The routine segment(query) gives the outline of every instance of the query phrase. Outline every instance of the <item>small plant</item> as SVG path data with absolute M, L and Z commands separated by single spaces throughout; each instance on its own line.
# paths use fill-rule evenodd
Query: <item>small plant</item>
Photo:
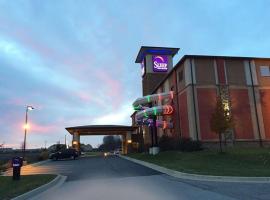
M 11 167 L 11 160 L 7 161 L 0 161 L 0 173 Z
M 211 117 L 210 126 L 211 124 L 211 130 L 217 134 L 218 134 L 219 138 L 219 143 L 220 151 L 222 154 L 222 134 L 223 134 L 228 130 L 233 127 L 234 124 L 232 115 L 231 114 L 228 109 L 225 108 L 225 106 L 220 97 L 217 97 L 216 107 Z
M 48 151 L 46 150 L 43 151 L 39 154 L 38 159 L 40 161 L 47 160 L 49 157 Z

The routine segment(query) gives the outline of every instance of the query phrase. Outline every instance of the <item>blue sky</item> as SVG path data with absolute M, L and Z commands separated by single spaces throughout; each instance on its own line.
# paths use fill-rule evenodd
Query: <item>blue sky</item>
M 134 100 L 141 95 L 141 87 L 140 66 L 134 62 L 140 46 L 165 46 L 181 48 L 180 53 L 174 57 L 174 64 L 185 54 L 195 54 L 270 57 L 270 38 L 269 13 L 270 1 L 204 0 L 191 1 L 187 0 L 159 0 L 148 1 L 131 0 L 103 1 L 99 0 L 79 1 L 28 0 L 8 1 L 0 0 L 0 143 L 5 142 L 7 146 L 18 148 L 23 140 L 23 129 L 25 105 L 31 105 L 37 108 L 29 114 L 31 128 L 27 137 L 28 141 L 28 147 L 35 148 L 43 146 L 46 140 L 48 146 L 59 140 L 63 142 L 65 133 L 71 141 L 71 138 L 64 128 L 70 126 L 97 124 L 130 124 L 131 105 Z M 82 137 L 82 142 L 90 143 L 95 146 L 101 142 L 101 137 Z

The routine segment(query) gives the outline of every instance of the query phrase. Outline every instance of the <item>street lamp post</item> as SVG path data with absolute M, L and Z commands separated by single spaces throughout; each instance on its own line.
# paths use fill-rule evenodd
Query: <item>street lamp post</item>
M 31 106 L 26 106 L 26 110 L 25 121 L 24 131 L 25 129 L 24 133 L 24 137 L 23 150 L 23 159 L 25 159 L 25 155 L 26 145 L 26 137 L 28 126 L 28 112 L 29 110 L 33 110 L 34 108 Z

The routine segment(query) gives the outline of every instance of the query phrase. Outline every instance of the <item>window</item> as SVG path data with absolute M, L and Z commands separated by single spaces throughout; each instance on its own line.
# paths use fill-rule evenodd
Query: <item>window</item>
M 270 76 L 270 73 L 269 66 L 260 66 L 260 70 L 261 76 Z
M 172 86 L 170 91 L 173 91 L 174 93 L 174 86 Z M 173 103 L 173 99 L 171 99 L 171 105 L 173 105 L 174 101 Z M 174 99 L 174 95 L 173 93 L 173 97 Z
M 179 71 L 181 72 L 178 72 L 178 82 L 181 82 L 183 79 L 183 71 Z

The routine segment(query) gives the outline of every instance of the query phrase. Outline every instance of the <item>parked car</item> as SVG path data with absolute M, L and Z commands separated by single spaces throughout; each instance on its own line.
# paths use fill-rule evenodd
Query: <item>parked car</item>
M 115 150 L 114 153 L 114 155 L 120 155 L 120 151 L 119 150 Z
M 114 151 L 114 155 L 121 155 L 122 153 L 122 149 L 117 149 Z
M 53 160 L 63 159 L 70 158 L 76 160 L 74 159 L 78 158 L 79 154 L 79 152 L 74 149 L 64 149 L 66 150 L 62 150 L 55 153 L 50 154 L 49 158 Z

